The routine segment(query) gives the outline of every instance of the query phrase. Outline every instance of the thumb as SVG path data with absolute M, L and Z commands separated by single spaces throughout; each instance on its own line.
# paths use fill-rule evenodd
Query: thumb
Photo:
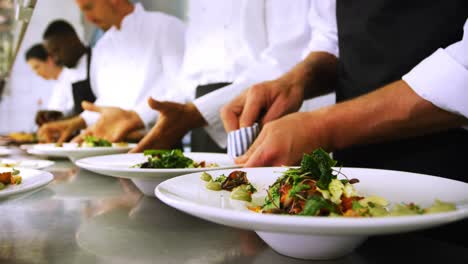
M 177 108 L 179 105 L 180 104 L 166 101 L 165 102 L 156 100 L 151 97 L 148 99 L 148 103 L 150 107 L 154 110 L 161 112 L 168 112 Z
M 90 102 L 86 101 L 82 101 L 82 103 L 81 104 L 83 109 L 86 110 L 94 112 L 96 112 L 100 113 L 101 111 L 101 107 L 97 106 L 94 104 Z

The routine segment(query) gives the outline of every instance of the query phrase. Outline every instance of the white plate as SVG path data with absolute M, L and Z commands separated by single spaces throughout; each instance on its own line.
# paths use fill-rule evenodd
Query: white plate
M 464 206 L 455 211 L 435 214 L 410 216 L 371 218 L 338 218 L 303 216 L 271 215 L 259 214 L 248 210 L 243 202 L 230 199 L 227 190 L 218 192 L 207 190 L 203 181 L 199 179 L 201 173 L 193 173 L 168 180 L 158 185 L 155 191 L 156 196 L 167 204 L 192 215 L 221 224 L 244 229 L 255 230 L 260 237 L 275 250 L 281 254 L 298 258 L 309 259 L 325 259 L 336 258 L 350 253 L 370 235 L 376 235 L 398 233 L 428 228 L 452 222 L 468 217 L 468 207 Z M 468 184 L 438 177 L 420 174 L 395 171 L 353 168 L 342 168 L 342 172 L 349 178 L 357 178 L 361 181 L 355 186 L 361 196 L 377 195 L 385 198 L 393 203 L 406 202 L 412 202 L 425 206 L 431 205 L 436 198 L 444 201 L 453 202 L 468 201 Z M 281 174 L 286 168 L 275 167 L 271 168 L 254 168 L 240 169 L 247 172 L 248 179 L 259 191 L 252 199 L 258 199 L 266 196 L 266 190 Z M 233 170 L 211 171 L 214 178 L 221 174 L 227 174 Z
M 0 156 L 8 156 L 12 154 L 12 150 L 8 149 L 9 148 L 0 147 Z
M 41 169 L 46 168 L 52 166 L 55 162 L 47 160 L 25 160 L 5 159 L 0 159 L 0 167 L 17 167 L 35 169 Z
M 23 168 L 20 169 L 20 175 L 22 178 L 22 183 L 17 185 L 9 185 L 4 189 L 0 191 L 0 198 L 4 198 L 15 195 L 35 190 L 43 187 L 53 181 L 53 176 L 51 173 L 43 171 Z M 12 168 L 0 168 L 0 172 L 12 171 Z
M 87 157 L 112 154 L 119 153 L 123 153 L 127 152 L 131 149 L 137 145 L 129 143 L 127 146 L 97 147 L 81 147 L 74 143 L 64 143 L 62 147 L 58 147 L 54 144 L 36 144 L 31 148 L 26 151 L 31 154 L 37 155 L 41 155 L 53 157 L 67 157 L 73 162 L 79 159 Z
M 201 153 L 193 152 L 183 154 L 197 162 L 204 161 L 208 163 L 215 163 L 219 165 L 219 167 L 211 168 L 195 168 L 173 169 L 152 169 L 130 168 L 135 165 L 147 161 L 147 158 L 142 153 L 109 155 L 103 156 L 86 158 L 76 161 L 76 165 L 82 168 L 104 175 L 131 179 L 135 184 L 145 195 L 154 196 L 154 190 L 158 183 L 171 177 L 177 176 L 190 173 L 210 170 L 234 168 L 239 167 L 226 154 L 214 153 Z

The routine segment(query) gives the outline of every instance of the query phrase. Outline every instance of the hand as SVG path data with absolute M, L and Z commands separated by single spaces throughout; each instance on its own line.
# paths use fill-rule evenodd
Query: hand
M 64 120 L 46 123 L 40 127 L 37 134 L 40 142 L 50 143 L 53 142 L 62 143 L 69 139 L 72 134 L 77 131 L 85 127 L 86 125 L 83 119 L 79 116 Z
M 133 153 L 140 152 L 146 149 L 169 149 L 179 142 L 187 132 L 194 128 L 201 127 L 207 124 L 202 115 L 193 104 L 182 104 L 171 102 L 162 102 L 149 98 L 148 103 L 152 109 L 159 111 L 159 117 L 157 122 L 151 130 L 138 144 L 135 148 L 129 151 Z
M 105 139 L 112 142 L 122 141 L 129 134 L 133 131 L 144 128 L 144 124 L 136 112 L 122 109 L 118 107 L 100 107 L 88 102 L 83 102 L 82 105 L 83 109 L 99 113 L 101 115 L 98 121 L 87 129 L 83 135 L 73 139 L 77 143 L 85 135 L 92 135 L 99 138 Z
M 236 163 L 242 164 L 246 167 L 269 166 L 298 165 L 304 153 L 309 153 L 320 146 L 326 150 L 329 149 L 329 134 L 327 130 L 322 118 L 326 117 L 326 110 L 319 110 L 314 112 L 305 112 L 291 114 L 277 120 L 271 122 L 265 125 L 258 137 L 246 153 L 235 160 Z
M 221 111 L 221 116 L 223 120 L 224 126 L 227 132 L 250 126 L 259 119 L 261 126 L 271 121 L 293 112 L 298 111 L 302 104 L 304 90 L 303 86 L 292 81 L 293 80 L 286 75 L 276 80 L 263 82 L 253 86 L 244 92 L 228 104 L 223 107 Z M 265 112 L 264 117 L 261 116 L 263 110 Z

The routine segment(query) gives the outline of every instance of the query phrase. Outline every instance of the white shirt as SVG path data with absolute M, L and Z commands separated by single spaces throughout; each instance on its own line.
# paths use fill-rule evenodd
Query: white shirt
M 75 68 L 69 68 L 63 67 L 61 72 L 54 86 L 47 108 L 49 110 L 55 110 L 63 112 L 65 116 L 69 116 L 73 113 L 74 105 L 73 95 L 72 90 L 72 84 L 76 82 L 81 81 L 86 79 L 87 63 L 87 56 L 85 53 L 79 60 Z
M 116 106 L 128 110 L 135 110 L 146 125 L 151 121 L 152 114 L 148 116 L 146 108 L 137 108 L 138 104 L 145 107 L 147 98 L 150 94 L 156 94 L 162 97 L 167 94 L 170 87 L 163 85 L 165 78 L 178 72 L 183 56 L 183 49 L 185 29 L 184 24 L 176 18 L 157 12 L 146 12 L 140 4 L 135 4 L 135 10 L 123 19 L 120 30 L 115 27 L 110 28 L 95 45 L 91 62 L 91 85 L 96 98 L 95 104 L 102 106 Z M 99 117 L 97 113 L 85 111 L 81 115 L 88 126 L 96 122 Z
M 307 15 L 309 8 L 309 0 L 286 1 L 282 0 L 225 0 L 221 1 L 211 0 L 189 1 L 189 21 L 187 37 L 187 48 L 183 66 L 183 76 L 196 85 L 200 85 L 217 82 L 234 82 L 232 84 L 195 100 L 194 103 L 209 125 L 205 129 L 212 138 L 222 147 L 226 146 L 226 134 L 219 113 L 221 107 L 230 101 L 242 91 L 259 82 L 279 77 L 291 68 L 299 61 L 310 37 L 310 32 L 307 23 Z
M 444 49 L 440 48 L 431 55 L 416 66 L 410 72 L 403 76 L 403 80 L 420 96 L 440 108 L 463 116 L 468 118 L 468 31 L 468 19 L 464 26 L 464 34 L 463 39 L 455 43 Z

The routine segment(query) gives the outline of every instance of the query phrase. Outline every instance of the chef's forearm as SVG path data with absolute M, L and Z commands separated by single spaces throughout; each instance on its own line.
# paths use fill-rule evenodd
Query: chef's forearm
M 374 143 L 391 139 L 402 138 L 431 133 L 447 129 L 459 127 L 468 124 L 468 120 L 462 116 L 451 113 L 441 109 L 420 97 L 403 81 L 397 81 L 371 93 L 327 108 L 324 115 L 326 131 L 330 134 L 329 150 L 341 149 L 352 145 L 359 144 Z
M 293 83 L 295 87 L 300 87 L 304 89 L 304 99 L 307 99 L 326 94 L 334 91 L 336 85 L 337 67 L 337 58 L 332 54 L 325 52 L 311 52 L 306 58 L 287 73 L 281 77 Z

